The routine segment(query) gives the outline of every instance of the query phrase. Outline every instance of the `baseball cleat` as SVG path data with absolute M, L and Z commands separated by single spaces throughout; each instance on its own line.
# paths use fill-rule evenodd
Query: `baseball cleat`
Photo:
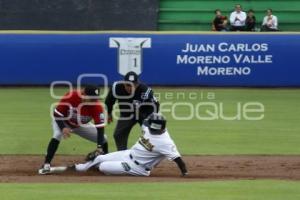
M 38 171 L 38 174 L 43 175 L 50 174 L 51 172 L 51 168 L 50 164 L 47 164 L 47 163 L 43 165 L 42 168 L 41 167 Z

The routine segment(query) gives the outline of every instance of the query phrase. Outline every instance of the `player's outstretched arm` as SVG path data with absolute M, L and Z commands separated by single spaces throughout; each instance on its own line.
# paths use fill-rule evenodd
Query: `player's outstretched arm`
M 98 155 L 102 155 L 108 153 L 107 150 L 108 152 L 108 147 L 104 148 L 103 149 L 104 145 L 108 145 L 106 144 L 108 143 L 104 144 L 105 143 L 104 134 L 104 129 L 103 127 L 99 128 L 101 127 L 97 128 L 97 146 L 96 150 L 95 150 L 91 152 L 87 154 L 89 155 L 87 155 L 85 160 L 87 161 L 91 161 L 95 159 Z
M 188 174 L 188 172 L 186 168 L 186 164 L 184 162 L 181 157 L 176 157 L 178 158 L 174 159 L 174 163 L 175 161 L 176 163 L 179 168 L 181 172 L 182 177 L 183 176 L 187 176 Z

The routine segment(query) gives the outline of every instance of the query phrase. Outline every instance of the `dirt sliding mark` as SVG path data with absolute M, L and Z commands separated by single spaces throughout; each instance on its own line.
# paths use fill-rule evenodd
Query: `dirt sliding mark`
M 164 181 L 166 182 L 214 180 L 222 180 L 226 179 L 230 180 L 241 179 L 275 179 L 300 180 L 300 156 L 183 156 L 187 164 L 190 174 L 188 178 L 181 178 L 175 163 L 169 161 L 165 161 L 152 171 L 151 177 L 109 176 L 105 176 L 95 170 L 84 173 L 70 172 L 54 175 L 50 175 L 42 176 L 37 174 L 37 170 L 41 165 L 43 160 L 43 156 L 34 156 L 20 155 L 16 156 L 8 155 L 0 155 L 0 182 L 73 182 L 147 182 Z M 83 156 L 57 156 L 53 164 L 58 166 L 78 163 L 83 160 Z

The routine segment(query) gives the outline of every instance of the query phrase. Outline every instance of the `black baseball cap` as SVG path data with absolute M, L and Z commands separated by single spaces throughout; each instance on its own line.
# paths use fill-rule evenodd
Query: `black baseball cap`
M 100 92 L 100 90 L 97 86 L 91 85 L 86 86 L 84 88 L 84 92 L 86 96 L 92 96 L 94 97 L 99 96 Z
M 138 82 L 138 76 L 135 72 L 131 71 L 129 72 L 124 76 L 124 80 L 129 82 L 136 83 Z

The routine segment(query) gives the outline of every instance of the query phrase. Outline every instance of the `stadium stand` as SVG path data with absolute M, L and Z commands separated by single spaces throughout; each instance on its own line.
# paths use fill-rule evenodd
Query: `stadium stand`
M 265 15 L 267 8 L 273 8 L 273 14 L 277 16 L 279 20 L 279 29 L 283 31 L 300 31 L 300 0 L 239 0 L 241 1 L 233 0 L 218 0 L 214 1 L 210 0 L 160 0 L 160 4 L 158 26 L 159 30 L 183 30 L 206 31 L 211 30 L 211 24 L 214 17 L 214 10 L 218 8 L 221 9 L 224 15 L 229 16 L 233 10 L 235 4 L 241 4 L 245 11 L 251 9 L 255 10 L 255 13 L 258 25 L 260 26 Z

